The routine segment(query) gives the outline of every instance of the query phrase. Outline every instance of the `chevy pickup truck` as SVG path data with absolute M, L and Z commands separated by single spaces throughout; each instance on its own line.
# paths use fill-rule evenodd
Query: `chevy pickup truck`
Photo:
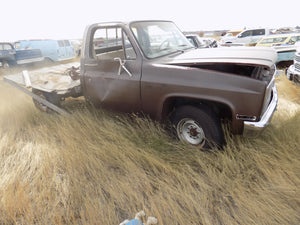
M 12 44 L 4 42 L 5 43 L 0 43 L 0 67 L 4 68 L 4 69 L 9 67 L 13 65 L 21 65 L 29 63 L 37 62 L 42 61 L 44 60 L 44 56 L 43 58 L 41 52 L 39 49 L 28 49 L 16 50 L 13 46 Z
M 107 108 L 121 112 L 142 112 L 159 121 L 170 121 L 176 134 L 181 141 L 204 149 L 224 145 L 224 136 L 222 128 L 222 121 L 230 121 L 232 134 L 243 134 L 247 136 L 255 136 L 269 124 L 277 105 L 277 94 L 275 82 L 276 67 L 274 65 L 278 54 L 272 49 L 239 47 L 240 48 L 223 48 L 195 49 L 172 21 L 135 21 L 126 23 L 122 22 L 99 23 L 88 26 L 85 30 L 80 62 L 80 83 L 76 88 L 80 87 L 80 91 L 87 101 L 98 107 Z M 36 91 L 47 100 L 57 105 L 64 96 L 60 94 L 59 90 L 34 87 Z M 41 105 L 45 106 L 42 100 Z

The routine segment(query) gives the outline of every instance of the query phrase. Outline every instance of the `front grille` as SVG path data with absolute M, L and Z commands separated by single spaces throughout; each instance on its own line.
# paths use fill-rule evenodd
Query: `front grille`
M 299 72 L 300 72 L 300 52 L 296 52 L 295 54 L 294 61 L 295 70 Z
M 300 72 L 300 62 L 298 63 L 296 63 L 294 64 L 295 68 L 296 71 Z
M 295 61 L 300 63 L 300 52 L 296 52 L 295 55 L 294 61 L 295 59 Z

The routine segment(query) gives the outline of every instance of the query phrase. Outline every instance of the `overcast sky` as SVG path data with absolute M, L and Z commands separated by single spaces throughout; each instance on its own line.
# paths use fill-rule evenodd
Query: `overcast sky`
M 51 38 L 55 39 L 66 38 L 70 39 L 77 38 L 82 38 L 84 29 L 88 24 L 100 22 L 137 20 L 150 19 L 161 19 L 174 21 L 182 31 L 192 31 L 226 29 L 239 30 L 245 27 L 264 27 L 275 28 L 300 26 L 300 0 L 279 1 L 261 0 L 162 0 L 81 0 L 3 0 L 1 2 L 0 25 L 0 41 L 14 41 L 22 39 L 30 39 Z

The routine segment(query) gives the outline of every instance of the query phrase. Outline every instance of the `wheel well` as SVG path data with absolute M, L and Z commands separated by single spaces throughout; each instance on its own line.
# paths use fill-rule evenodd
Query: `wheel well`
M 199 99 L 187 98 L 179 98 L 175 97 L 177 98 L 170 98 L 165 101 L 163 106 L 162 113 L 162 119 L 164 120 L 169 118 L 169 117 L 175 109 L 181 106 L 186 105 L 191 105 L 199 108 L 204 107 L 208 109 L 213 111 L 220 119 L 227 119 L 231 120 L 232 118 L 232 114 L 231 110 L 228 105 L 226 105 L 222 103 L 211 101 Z
M 1 59 L 0 62 L 5 63 L 9 63 L 10 61 L 3 59 Z

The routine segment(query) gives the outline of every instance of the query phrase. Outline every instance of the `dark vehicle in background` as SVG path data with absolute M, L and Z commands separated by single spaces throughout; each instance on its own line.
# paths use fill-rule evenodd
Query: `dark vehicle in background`
M 212 38 L 203 38 L 198 35 L 194 34 L 188 34 L 186 35 L 185 35 L 192 45 L 196 47 L 197 48 L 214 48 L 219 47 L 218 41 L 216 39 Z
M 15 56 L 16 52 L 12 45 L 9 43 L 0 43 L 0 67 L 7 68 L 13 63 L 15 63 Z
M 43 61 L 44 59 L 42 56 L 41 51 L 38 49 L 32 49 L 16 50 L 11 43 L 3 42 L 5 43 L 0 43 L 0 67 L 4 68 L 4 69 L 14 65 L 21 65 L 36 62 Z

